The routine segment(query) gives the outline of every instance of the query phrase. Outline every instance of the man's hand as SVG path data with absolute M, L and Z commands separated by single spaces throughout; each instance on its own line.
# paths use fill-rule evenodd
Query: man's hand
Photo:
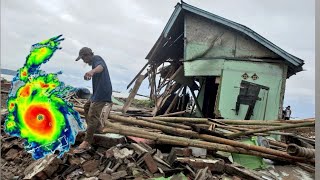
M 100 65 L 98 65 L 98 66 L 85 74 L 84 77 L 85 80 L 91 80 L 92 76 L 96 73 L 101 73 L 103 71 L 103 67 Z
M 84 79 L 85 80 L 91 80 L 91 79 L 94 74 L 94 72 L 92 70 L 90 71 L 86 73 L 85 72 Z

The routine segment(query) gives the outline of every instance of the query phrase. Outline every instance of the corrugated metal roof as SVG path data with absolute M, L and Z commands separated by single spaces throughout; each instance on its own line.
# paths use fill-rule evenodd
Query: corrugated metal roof
M 303 70 L 301 65 L 305 64 L 303 60 L 297 57 L 290 54 L 274 44 L 260 35 L 249 28 L 245 26 L 216 15 L 198 8 L 182 2 L 181 5 L 179 2 L 175 7 L 175 9 L 165 27 L 162 33 L 157 41 L 148 54 L 146 58 L 152 61 L 154 53 L 159 50 L 163 47 L 159 44 L 169 37 L 168 35 L 175 23 L 179 16 L 182 15 L 185 11 L 190 12 L 217 22 L 234 29 L 245 34 L 255 40 L 281 57 L 287 61 L 291 65 L 289 65 L 295 73 Z

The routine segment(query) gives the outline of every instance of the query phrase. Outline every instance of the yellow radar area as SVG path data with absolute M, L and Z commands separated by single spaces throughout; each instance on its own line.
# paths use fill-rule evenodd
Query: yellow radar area
M 12 85 L 13 88 L 10 91 L 7 103 L 9 113 L 5 122 L 5 132 L 12 136 L 16 136 L 25 139 L 25 149 L 32 154 L 33 159 L 40 159 L 59 150 L 59 157 L 69 150 L 71 145 L 75 143 L 75 138 L 78 132 L 85 130 L 83 122 L 77 111 L 73 110 L 73 105 L 69 103 L 63 98 L 67 94 L 75 89 L 66 85 L 58 79 L 58 75 L 62 72 L 48 74 L 40 70 L 40 66 L 50 60 L 54 53 L 60 49 L 59 44 L 64 40 L 61 35 L 43 41 L 39 43 L 32 45 L 30 52 L 23 67 L 19 69 L 17 75 L 13 78 Z

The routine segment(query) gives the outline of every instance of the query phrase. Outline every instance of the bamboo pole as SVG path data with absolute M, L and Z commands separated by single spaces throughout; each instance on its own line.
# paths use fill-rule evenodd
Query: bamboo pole
M 216 122 L 218 123 L 212 123 L 218 128 L 225 129 L 231 131 L 238 132 L 252 130 L 248 128 L 239 127 L 235 126 L 222 123 Z M 269 136 L 269 134 L 265 133 L 256 133 L 253 135 L 264 136 Z
M 167 122 L 155 120 L 150 120 L 149 118 L 141 117 L 140 116 L 135 118 L 138 119 L 154 123 L 168 126 L 175 127 L 183 129 L 187 129 L 189 130 L 193 129 L 189 126 L 181 124 Z
M 308 122 L 312 123 L 315 122 L 315 121 L 309 118 L 305 120 L 289 120 L 285 121 L 269 120 L 265 121 L 257 120 L 235 120 L 215 119 L 209 119 L 218 122 L 224 123 L 225 124 L 244 125 L 265 125 L 269 127 L 272 126 L 278 126 L 294 124 L 301 124 L 295 122 Z M 150 119 L 158 120 L 163 121 L 177 123 L 189 122 L 194 123 L 205 124 L 209 124 L 212 122 L 209 122 L 207 118 L 198 118 L 178 117 L 151 117 Z M 83 109 L 79 107 L 74 107 L 74 109 L 78 111 L 80 113 L 84 113 Z
M 221 129 L 229 131 L 234 132 L 234 133 L 241 132 L 241 131 L 231 128 L 218 126 L 216 124 L 215 128 L 217 129 Z
M 293 162 L 292 159 L 288 159 L 280 156 L 276 156 L 268 154 L 255 151 L 248 150 L 241 148 L 236 148 L 229 145 L 220 144 L 191 139 L 188 138 L 172 136 L 145 131 L 144 129 L 115 124 L 113 123 L 107 122 L 107 127 L 112 127 L 110 128 L 106 128 L 105 127 L 104 132 L 115 133 L 124 135 L 129 136 L 134 136 L 153 140 L 157 142 L 158 143 L 163 143 L 188 147 L 189 146 L 204 148 L 210 150 L 216 150 L 228 152 L 233 153 L 237 153 L 250 155 L 257 156 L 274 160 L 277 160 Z M 296 162 L 297 161 L 302 162 L 307 161 L 303 158 L 297 158 Z
M 241 128 L 233 126 L 227 125 L 229 126 L 219 125 L 216 124 L 216 127 L 225 129 L 230 130 L 238 131 L 238 132 L 251 130 L 252 129 L 245 128 Z M 269 136 L 269 134 L 265 133 L 254 133 L 254 135 L 261 136 Z
M 264 153 L 270 154 L 298 161 L 306 161 L 302 158 L 300 158 L 292 156 L 284 152 L 279 151 L 263 147 L 250 145 L 241 142 L 230 140 L 223 138 L 212 136 L 204 134 L 199 134 L 193 131 L 161 125 L 143 121 L 134 119 L 134 118 L 129 117 L 125 117 L 117 115 L 109 115 L 109 118 L 112 119 L 122 122 L 138 125 L 153 128 L 158 129 L 166 133 L 187 137 L 189 138 L 190 137 L 194 138 L 203 139 L 207 141 L 218 143 L 225 144 L 250 150 L 258 151 Z
M 315 156 L 315 149 L 305 148 L 306 147 L 301 147 L 295 144 L 289 144 L 287 147 L 287 153 L 291 155 L 296 156 L 308 158 L 314 158 Z
M 275 126 L 279 126 L 287 124 L 298 124 L 297 122 L 301 123 L 302 122 L 316 122 L 313 120 L 308 119 L 304 120 L 289 120 L 285 121 L 281 120 L 282 121 L 276 120 L 237 120 L 219 119 L 211 119 L 209 120 L 219 122 L 227 124 L 247 125 L 258 125 Z M 208 123 L 208 119 L 206 118 L 199 118 L 181 117 L 169 117 L 171 118 L 165 117 L 153 117 L 157 120 L 169 121 L 174 122 L 179 122 L 196 121 L 200 121 L 202 122 L 207 121 Z
M 301 136 L 296 134 L 290 133 L 279 132 L 275 132 L 271 131 L 272 132 L 265 132 L 268 134 L 282 135 L 287 136 L 291 136 L 305 141 L 309 143 L 314 145 L 315 144 L 315 140 Z M 298 128 L 301 129 L 303 128 Z
M 263 120 L 265 121 L 259 120 L 236 120 L 216 119 L 210 119 L 211 121 L 215 121 L 216 123 L 220 122 L 225 124 L 244 125 L 265 125 L 269 127 L 272 126 L 279 126 L 293 124 L 297 124 L 310 122 L 311 123 L 315 122 L 314 119 L 315 118 L 307 118 L 309 119 L 301 120 L 285 120 L 287 121 L 280 120 L 282 121 L 276 120 Z M 151 119 L 163 121 L 178 123 L 189 122 L 196 123 L 200 123 L 210 124 L 210 123 L 207 118 L 199 118 L 179 117 L 153 117 L 149 119 Z M 82 108 L 75 108 L 74 106 L 74 109 L 78 111 L 80 113 L 84 112 Z
M 258 129 L 270 127 L 271 126 L 261 125 L 234 125 L 234 127 L 245 128 L 252 130 L 253 129 Z
M 242 125 L 249 126 L 247 125 L 255 126 L 253 125 L 260 126 L 269 126 L 267 127 L 274 126 L 279 126 L 289 124 L 287 123 L 283 123 L 278 121 L 274 121 L 270 120 L 270 121 L 252 120 L 225 120 L 217 119 L 215 120 L 219 120 L 224 123 L 230 125 Z
M 283 148 L 287 148 L 288 145 L 284 143 L 277 141 L 272 140 L 268 140 L 268 142 L 272 145 L 278 146 Z
M 168 122 L 179 123 L 187 122 L 201 124 L 201 123 L 203 124 L 207 124 L 208 122 L 208 120 L 204 118 L 193 118 L 177 117 L 152 117 L 150 119 L 152 120 L 156 120 Z
M 143 118 L 144 121 L 154 122 L 154 123 L 166 125 L 165 122 L 173 122 L 171 121 L 163 121 L 165 123 L 159 123 L 162 122 L 161 120 L 152 120 L 158 118 L 141 117 L 138 118 Z M 187 122 L 196 123 L 207 123 L 206 119 L 204 118 L 187 118 L 190 120 Z M 227 129 L 229 128 L 230 129 L 240 130 L 247 131 L 251 129 L 237 127 L 233 126 L 229 126 L 217 125 L 217 127 L 219 127 Z M 85 113 L 84 112 L 83 108 L 75 107 L 74 106 L 74 110 L 78 111 L 81 114 Z M 182 125 L 183 126 L 177 125 L 178 126 L 172 125 L 175 123 L 171 123 L 169 126 L 182 128 L 183 129 L 190 129 L 186 127 Z M 259 135 L 266 136 L 266 134 L 260 133 L 254 133 L 255 135 Z M 184 121 L 179 119 L 175 122 L 180 121 L 182 123 L 186 121 Z M 277 132 L 272 133 L 275 134 L 277 134 Z
M 241 136 L 249 135 L 255 133 L 260 133 L 270 131 L 281 130 L 294 128 L 301 127 L 308 127 L 313 126 L 316 124 L 313 122 L 308 122 L 306 123 L 302 123 L 286 125 L 274 127 L 270 127 L 266 128 L 252 130 L 244 132 L 229 134 L 231 135 L 227 135 L 228 137 L 235 138 Z
M 315 122 L 315 118 L 306 118 L 308 119 L 294 120 L 279 120 L 279 122 L 287 123 L 294 124 L 302 123 L 309 122 Z
M 238 127 L 232 126 L 228 126 L 217 124 L 216 123 L 216 127 L 218 127 L 226 129 L 231 129 L 241 131 L 247 131 L 250 129 Z

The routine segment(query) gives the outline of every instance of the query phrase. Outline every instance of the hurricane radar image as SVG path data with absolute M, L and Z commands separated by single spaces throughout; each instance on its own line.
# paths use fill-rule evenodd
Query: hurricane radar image
M 30 46 L 32 47 L 23 67 L 18 70 L 16 75 L 11 82 L 11 87 L 7 103 L 9 113 L 5 122 L 5 132 L 10 135 L 24 139 L 25 150 L 30 153 L 34 159 L 39 159 L 56 152 L 60 158 L 64 153 L 69 151 L 71 145 L 74 144 L 76 136 L 79 131 L 85 131 L 84 121 L 80 117 L 79 113 L 73 109 L 73 104 L 66 100 L 66 96 L 71 92 L 75 91 L 75 88 L 66 85 L 58 79 L 58 75 L 62 73 L 61 71 L 56 73 L 50 73 L 40 70 L 41 65 L 49 61 L 55 52 L 61 49 L 60 42 L 65 39 L 60 35 Z

